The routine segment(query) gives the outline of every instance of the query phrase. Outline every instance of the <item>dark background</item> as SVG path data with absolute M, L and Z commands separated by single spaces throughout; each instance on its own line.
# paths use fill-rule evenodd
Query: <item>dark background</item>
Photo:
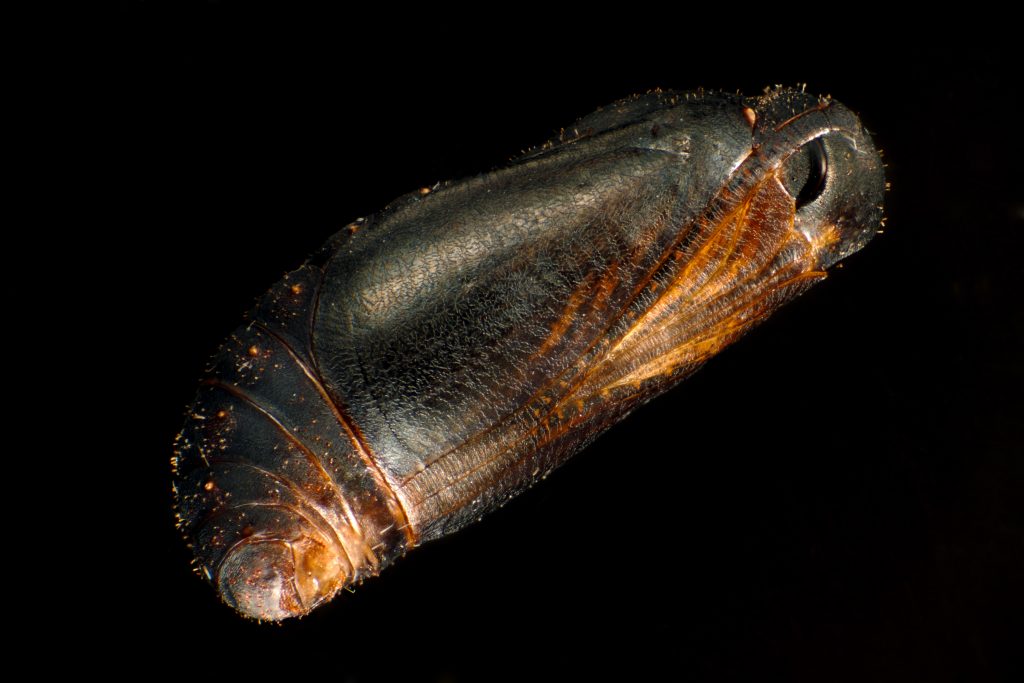
M 600 33 L 555 13 L 504 34 L 501 15 L 474 29 L 400 10 L 374 20 L 221 4 L 123 3 L 102 50 L 109 59 L 95 78 L 117 193 L 111 240 L 118 280 L 142 285 L 121 291 L 120 371 L 132 380 L 113 467 L 130 567 L 110 571 L 93 658 L 107 666 L 131 655 L 189 677 L 200 671 L 245 678 L 279 669 L 289 675 L 351 682 L 387 678 L 451 681 L 604 675 L 623 679 L 842 681 L 1006 681 L 1021 656 L 1024 562 L 1021 252 L 1024 224 L 1018 56 L 998 49 L 968 50 L 940 38 L 892 46 L 873 30 L 841 37 L 808 29 L 726 31 L 738 18 L 720 17 L 715 30 L 687 29 L 637 7 Z M 543 483 L 475 526 L 414 552 L 378 577 L 298 621 L 276 626 L 245 621 L 219 603 L 212 588 L 190 573 L 188 553 L 173 527 L 168 459 L 203 364 L 258 296 L 342 226 L 410 190 L 491 169 L 603 104 L 652 87 L 760 92 L 766 85 L 799 83 L 833 96 L 860 114 L 888 162 L 887 228 L 865 250 L 677 389 L 635 413 Z

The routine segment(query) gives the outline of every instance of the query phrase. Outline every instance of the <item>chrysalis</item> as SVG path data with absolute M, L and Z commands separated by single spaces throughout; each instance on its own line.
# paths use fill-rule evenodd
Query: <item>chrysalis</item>
M 825 277 L 825 269 L 865 245 L 879 227 L 884 180 L 879 156 L 855 115 L 837 102 L 782 88 L 754 98 L 726 94 L 657 92 L 617 102 L 580 120 L 565 135 L 532 151 L 502 170 L 403 196 L 373 217 L 357 220 L 330 239 L 309 261 L 274 285 L 216 355 L 176 443 L 174 462 L 179 521 L 201 569 L 227 603 L 249 617 L 276 620 L 306 613 L 344 588 L 378 572 L 408 549 L 459 529 L 528 487 L 644 402 L 672 387 L 783 304 Z

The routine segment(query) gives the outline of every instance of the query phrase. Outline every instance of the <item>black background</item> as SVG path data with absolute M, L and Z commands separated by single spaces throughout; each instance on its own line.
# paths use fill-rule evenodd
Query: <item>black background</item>
M 966 50 L 938 38 L 892 47 L 874 30 L 842 36 L 801 28 L 753 30 L 755 19 L 723 16 L 708 30 L 633 8 L 598 34 L 568 15 L 550 15 L 505 33 L 500 12 L 479 27 L 471 15 L 426 18 L 406 9 L 373 19 L 214 3 L 189 6 L 124 3 L 103 49 L 110 58 L 97 77 L 118 195 L 110 241 L 130 248 L 117 258 L 116 279 L 140 284 L 121 296 L 120 371 L 132 378 L 129 402 L 120 401 L 123 452 L 105 474 L 131 484 L 116 489 L 131 563 L 111 571 L 99 610 L 97 661 L 111 665 L 129 655 L 190 677 L 197 671 L 244 677 L 279 669 L 287 675 L 357 681 L 391 678 L 450 681 L 603 675 L 623 679 L 849 681 L 1006 680 L 1020 658 L 1024 568 L 1021 267 L 1024 196 L 1021 167 L 1019 57 L 1008 50 Z M 237 617 L 189 570 L 189 555 L 173 527 L 168 459 L 202 366 L 256 298 L 340 227 L 412 189 L 489 170 L 605 103 L 649 88 L 718 88 L 755 94 L 768 85 L 799 83 L 833 96 L 860 114 L 888 162 L 887 230 L 830 277 L 668 395 L 644 407 L 544 482 L 478 525 L 412 553 L 380 576 L 296 622 L 263 625 Z

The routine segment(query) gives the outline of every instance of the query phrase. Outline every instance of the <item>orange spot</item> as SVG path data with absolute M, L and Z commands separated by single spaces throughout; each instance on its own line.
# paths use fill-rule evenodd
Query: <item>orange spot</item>
M 420 188 L 419 193 L 422 196 L 424 196 L 431 193 L 431 189 L 428 187 L 427 187 Z
M 224 409 L 220 410 L 216 413 L 216 417 L 221 419 L 227 416 L 227 412 Z
M 204 483 L 203 488 L 207 491 L 211 491 L 215 489 L 216 488 L 215 484 L 212 480 L 208 480 L 208 481 Z
M 259 350 L 257 346 L 253 344 L 248 350 L 249 355 L 255 357 L 259 356 Z
M 291 285 L 290 290 L 293 295 L 297 295 L 301 294 L 302 290 L 302 286 L 298 284 L 295 284 Z
M 752 129 L 755 125 L 756 121 L 756 112 L 752 108 L 746 107 L 743 111 L 744 116 Z

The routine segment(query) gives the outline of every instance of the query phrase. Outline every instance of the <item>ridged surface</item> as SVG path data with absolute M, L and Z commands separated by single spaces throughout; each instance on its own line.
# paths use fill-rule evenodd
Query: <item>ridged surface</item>
M 373 574 L 408 548 L 462 527 L 537 481 L 641 403 L 672 387 L 778 307 L 824 277 L 826 267 L 865 244 L 878 226 L 883 181 L 879 156 L 854 115 L 837 103 L 786 89 L 755 98 L 713 94 L 653 93 L 614 104 L 578 122 L 570 134 L 536 149 L 504 170 L 405 196 L 378 214 L 347 226 L 305 265 L 272 288 L 216 357 L 179 441 L 177 459 L 180 517 L 202 568 L 229 603 L 253 617 L 276 619 L 307 612 L 346 585 Z

